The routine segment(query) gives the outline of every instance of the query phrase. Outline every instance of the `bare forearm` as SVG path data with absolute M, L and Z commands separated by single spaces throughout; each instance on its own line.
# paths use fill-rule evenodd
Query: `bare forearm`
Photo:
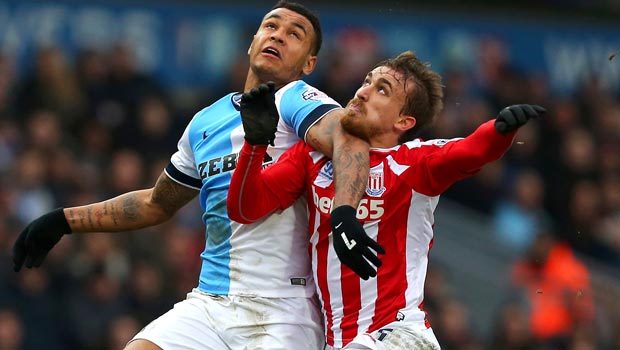
M 365 191 L 369 172 L 369 147 L 368 143 L 345 132 L 340 124 L 343 114 L 343 110 L 336 110 L 331 112 L 311 128 L 306 138 L 307 143 L 332 159 L 334 170 L 334 182 L 336 191 L 334 201 L 334 208 L 343 205 L 357 207 Z
M 162 173 L 154 187 L 149 189 L 130 192 L 102 202 L 76 207 L 64 208 L 64 214 L 73 232 L 113 232 L 133 230 L 160 224 L 172 217 L 176 211 L 185 205 L 197 195 L 197 191 L 178 184 Z
M 133 230 L 155 225 L 166 221 L 169 217 L 165 212 L 148 202 L 151 190 L 144 190 L 127 193 L 105 201 L 88 205 L 64 209 L 65 216 L 73 232 L 113 232 Z
M 323 154 L 332 159 L 335 145 L 335 133 L 342 133 L 340 124 L 340 120 L 345 110 L 338 109 L 330 112 L 309 129 L 305 139 L 306 143 Z
M 333 206 L 335 208 L 342 205 L 350 205 L 356 209 L 366 189 L 367 181 L 369 173 L 369 144 L 360 139 L 348 136 L 344 136 L 340 141 L 335 140 L 334 154 L 332 160 L 334 171 L 334 183 L 336 189 Z

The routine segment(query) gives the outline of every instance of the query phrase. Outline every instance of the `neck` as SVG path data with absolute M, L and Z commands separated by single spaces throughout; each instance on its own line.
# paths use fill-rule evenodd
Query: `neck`
M 250 68 L 248 72 L 243 92 L 247 92 L 254 87 L 256 87 L 262 83 L 258 77 L 254 74 L 251 68 Z
M 396 146 L 399 144 L 398 139 L 398 135 L 386 134 L 382 134 L 384 135 L 376 135 L 371 138 L 369 142 L 370 147 L 375 148 L 391 148 Z
M 247 75 L 244 88 L 244 92 L 248 92 L 251 89 L 258 86 L 263 83 L 268 83 L 266 82 L 273 81 L 276 85 L 276 90 L 293 81 L 298 80 L 302 78 L 301 74 L 297 77 L 293 77 L 288 80 L 280 80 L 276 78 L 271 74 L 264 74 L 262 75 L 255 72 L 250 68 Z

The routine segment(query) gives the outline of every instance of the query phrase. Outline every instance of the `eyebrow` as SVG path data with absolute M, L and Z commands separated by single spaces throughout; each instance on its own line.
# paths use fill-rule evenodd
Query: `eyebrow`
M 303 31 L 305 35 L 306 33 L 307 35 L 307 31 L 304 25 L 298 22 L 293 21 L 292 24 L 293 26 L 297 27 Z M 273 18 L 277 19 L 282 20 L 282 16 L 276 13 L 272 13 L 264 18 L 264 21 L 269 19 Z
M 378 78 L 378 82 L 381 83 L 382 83 L 388 86 L 390 90 L 394 90 L 393 89 L 392 83 L 388 80 L 384 78 Z
M 388 86 L 390 90 L 393 90 L 393 86 L 391 82 L 385 78 L 381 77 L 376 80 L 381 84 L 384 84 Z M 372 78 L 373 73 L 371 72 L 370 71 L 367 75 L 367 78 Z

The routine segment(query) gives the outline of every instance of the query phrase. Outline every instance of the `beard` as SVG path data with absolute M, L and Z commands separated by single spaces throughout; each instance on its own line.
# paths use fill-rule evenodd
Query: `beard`
M 344 115 L 341 120 L 341 126 L 346 132 L 367 142 L 369 142 L 371 137 L 373 133 L 371 128 L 365 123 L 363 117 L 365 114 L 365 110 L 363 106 L 355 102 L 355 98 L 348 103 L 348 104 Z M 359 109 L 359 112 L 353 111 L 347 107 L 354 105 Z

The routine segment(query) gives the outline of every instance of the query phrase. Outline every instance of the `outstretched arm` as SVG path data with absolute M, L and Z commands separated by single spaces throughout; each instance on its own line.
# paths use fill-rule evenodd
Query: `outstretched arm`
M 369 146 L 367 142 L 351 135 L 344 131 L 340 123 L 345 110 L 339 109 L 330 112 L 317 123 L 310 128 L 306 137 L 306 142 L 311 146 L 332 159 L 334 170 L 334 182 L 336 191 L 333 204 L 333 208 L 348 204 L 356 209 L 365 191 L 369 172 Z
M 29 268 L 40 266 L 48 253 L 64 234 L 69 234 L 73 232 L 113 232 L 133 230 L 159 224 L 170 218 L 174 213 L 197 195 L 198 191 L 183 186 L 169 179 L 163 172 L 154 187 L 150 189 L 127 193 L 106 201 L 82 206 L 63 209 L 57 209 L 45 214 L 31 222 L 19 235 L 13 246 L 13 254 L 14 270 L 19 271 L 24 264 Z
M 170 218 L 183 206 L 196 197 L 198 191 L 181 185 L 172 180 L 163 172 L 158 179 L 154 187 L 149 189 L 130 192 L 102 202 L 77 207 L 65 208 L 64 213 L 72 232 L 113 232 L 133 230 L 152 226 L 162 223 Z
M 511 145 L 518 129 L 531 119 L 542 115 L 546 112 L 544 108 L 534 105 L 512 105 L 499 112 L 495 120 L 490 120 L 483 124 L 473 133 L 464 139 L 448 140 L 435 140 L 422 143 L 420 150 L 421 156 L 418 166 L 411 169 L 416 175 L 410 178 L 418 183 L 413 187 L 422 193 L 433 196 L 440 194 L 455 182 L 459 180 L 476 174 L 486 164 L 501 158 Z

